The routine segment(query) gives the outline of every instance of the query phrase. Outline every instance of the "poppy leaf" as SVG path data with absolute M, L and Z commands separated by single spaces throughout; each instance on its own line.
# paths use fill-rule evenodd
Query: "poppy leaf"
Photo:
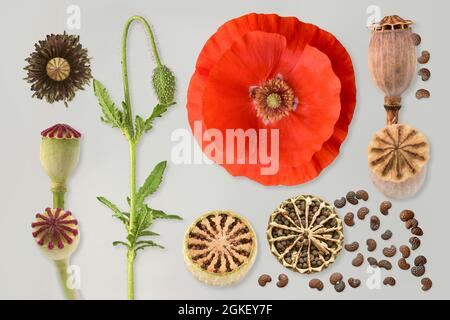
M 138 208 L 142 207 L 145 199 L 150 195 L 157 191 L 162 181 L 163 176 L 165 169 L 167 165 L 167 161 L 162 161 L 156 165 L 141 187 L 139 189 L 136 196 L 136 207 Z
M 94 80 L 93 83 L 94 88 L 94 92 L 102 109 L 103 115 L 101 118 L 104 123 L 110 124 L 113 128 L 115 127 L 123 129 L 123 114 L 115 105 L 112 101 L 105 87 L 98 80 Z

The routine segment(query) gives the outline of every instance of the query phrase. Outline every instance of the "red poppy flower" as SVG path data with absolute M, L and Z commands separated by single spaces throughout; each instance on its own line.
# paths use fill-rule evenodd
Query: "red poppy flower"
M 354 112 L 356 93 L 354 74 L 351 60 L 345 49 L 333 35 L 311 24 L 303 23 L 293 17 L 282 17 L 272 14 L 249 14 L 225 23 L 206 43 L 199 56 L 189 87 L 187 104 L 189 120 L 192 129 L 200 124 L 202 130 L 213 129 L 220 130 L 225 138 L 227 129 L 279 129 L 279 169 L 276 174 L 268 175 L 261 174 L 261 168 L 268 166 L 258 159 L 257 163 L 252 164 L 247 161 L 241 165 L 238 161 L 239 153 L 234 151 L 234 161 L 224 161 L 220 164 L 234 176 L 245 176 L 265 185 L 296 185 L 313 179 L 335 159 L 345 138 Z M 201 136 L 196 136 L 204 151 L 216 142 Z M 222 156 L 226 154 L 230 146 L 224 142 L 222 146 L 215 144 Z M 247 143 L 246 160 L 250 157 L 250 151 Z M 268 134 L 267 146 L 272 143 Z

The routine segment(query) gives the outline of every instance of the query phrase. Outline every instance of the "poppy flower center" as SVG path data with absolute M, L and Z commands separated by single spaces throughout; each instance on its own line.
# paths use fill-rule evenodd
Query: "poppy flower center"
M 66 59 L 58 57 L 55 57 L 48 61 L 46 68 L 46 72 L 47 74 L 52 80 L 57 81 L 63 81 L 69 77 L 71 68 L 70 69 L 70 65 Z
M 261 118 L 265 124 L 277 122 L 278 121 L 287 115 L 291 111 L 295 110 L 298 102 L 291 87 L 284 80 L 279 77 L 267 80 L 262 86 L 253 87 L 250 91 L 250 94 L 257 112 L 257 116 Z

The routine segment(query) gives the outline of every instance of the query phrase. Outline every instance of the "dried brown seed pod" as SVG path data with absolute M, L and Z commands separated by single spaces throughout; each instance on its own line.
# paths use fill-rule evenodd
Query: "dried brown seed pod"
M 309 287 L 313 289 L 316 289 L 320 291 L 324 288 L 324 286 L 323 282 L 319 279 L 316 278 L 309 281 Z
M 431 289 L 432 285 L 432 280 L 430 278 L 426 277 L 421 280 L 422 288 L 423 291 L 429 291 L 427 290 Z
M 393 245 L 389 246 L 391 247 L 385 247 L 382 252 L 383 252 L 383 255 L 387 257 L 391 257 L 395 256 L 396 252 L 397 252 L 397 248 Z
M 409 263 L 407 262 L 405 258 L 402 258 L 398 260 L 398 264 L 399 268 L 403 270 L 407 270 L 411 267 Z
M 411 252 L 409 247 L 405 245 L 401 245 L 399 249 L 399 250 L 401 253 L 403 258 L 405 258 L 405 259 L 409 257 Z
M 265 274 L 261 275 L 258 279 L 258 284 L 263 287 L 268 283 L 272 281 L 272 280 L 271 276 L 267 274 Z
M 363 190 L 358 190 L 356 193 L 356 198 L 361 200 L 366 201 L 369 199 L 369 195 L 367 191 Z
M 410 219 L 405 222 L 405 227 L 408 229 L 414 228 L 418 227 L 418 220 L 417 220 L 414 218 Z
M 344 281 L 341 281 L 337 283 L 334 286 L 335 290 L 339 293 L 343 291 L 344 291 L 344 290 L 346 286 Z
M 421 64 L 425 64 L 429 62 L 430 58 L 431 57 L 430 52 L 425 50 L 421 52 L 421 56 L 418 58 L 418 62 Z
M 354 278 L 352 278 L 352 277 L 348 279 L 348 282 L 349 284 L 352 288 L 356 288 L 360 286 L 361 282 L 361 280 Z
M 396 282 L 395 278 L 391 277 L 386 277 L 383 281 L 383 283 L 384 285 L 395 286 Z
M 380 211 L 383 215 L 388 215 L 389 211 L 392 207 L 392 203 L 389 201 L 383 201 L 380 205 L 379 209 Z
M 357 205 L 359 202 L 356 196 L 356 193 L 353 191 L 349 191 L 346 195 L 346 199 L 349 203 L 353 205 Z
M 360 220 L 364 220 L 366 215 L 368 214 L 370 210 L 366 207 L 363 207 L 359 208 L 357 212 L 357 216 Z
M 393 235 L 392 231 L 388 230 L 386 230 L 381 236 L 381 237 L 383 240 L 387 240 L 391 239 L 392 235 Z
M 379 268 L 383 268 L 387 270 L 391 270 L 392 269 L 392 265 L 389 261 L 385 260 L 380 260 L 377 265 L 378 265 Z
M 364 256 L 360 253 L 358 253 L 356 257 L 352 260 L 352 265 L 356 267 L 358 267 L 362 265 L 364 261 Z
M 418 46 L 420 45 L 422 40 L 420 35 L 416 33 L 412 33 L 411 36 L 413 43 L 414 46 Z
M 420 239 L 417 237 L 411 237 L 409 240 L 410 245 L 411 243 L 411 249 L 414 250 L 415 250 L 420 247 L 421 243 Z
M 422 229 L 419 227 L 414 227 L 412 228 L 411 229 L 411 233 L 414 235 L 418 236 L 422 236 L 424 234 Z
M 340 199 L 336 199 L 334 202 L 334 206 L 337 208 L 342 208 L 346 205 L 346 201 L 345 197 L 341 197 Z
M 352 212 L 348 212 L 344 217 L 344 221 L 347 226 L 354 226 L 355 222 L 354 221 L 354 214 Z
M 346 244 L 344 247 L 347 251 L 352 252 L 357 251 L 359 247 L 359 243 L 355 241 L 349 244 Z
M 377 216 L 373 215 L 375 216 L 371 216 L 370 222 L 370 226 L 371 230 L 375 231 L 379 229 L 380 225 L 380 220 Z
M 423 276 L 425 272 L 425 266 L 423 265 L 419 265 L 421 266 L 414 266 L 411 268 L 411 272 L 414 276 L 419 277 Z
M 376 249 L 377 245 L 376 241 L 373 239 L 367 239 L 366 243 L 367 245 L 367 250 L 370 252 L 374 251 Z
M 378 266 L 378 262 L 376 258 L 372 257 L 368 257 L 367 260 L 370 266 Z
M 337 284 L 337 283 L 342 281 L 343 277 L 342 273 L 336 272 L 332 274 L 331 275 L 329 279 L 330 283 L 333 285 Z
M 319 272 L 326 268 L 333 263 L 343 247 L 343 224 L 341 219 L 337 215 L 334 207 L 325 202 L 319 198 L 309 195 L 302 195 L 284 200 L 271 215 L 266 233 L 271 250 L 273 254 L 283 266 L 293 271 L 301 273 L 310 273 Z
M 422 89 L 424 88 L 417 90 L 416 93 L 416 98 L 420 100 L 423 99 L 425 99 L 430 98 L 431 94 L 429 93 L 431 92 L 426 89 Z
M 427 262 L 427 260 L 425 256 L 421 255 L 417 256 L 414 260 L 414 265 L 416 266 L 425 265 Z
M 277 287 L 282 288 L 286 286 L 288 284 L 289 280 L 288 276 L 285 274 L 280 274 L 278 277 Z
M 428 81 L 430 79 L 431 75 L 431 73 L 429 69 L 425 68 L 421 68 L 420 70 L 419 68 L 418 75 L 421 77 L 422 81 Z
M 413 218 L 414 218 L 415 215 L 413 211 L 411 210 L 405 209 L 407 210 L 402 210 L 400 213 L 400 220 L 403 222 L 405 222 Z

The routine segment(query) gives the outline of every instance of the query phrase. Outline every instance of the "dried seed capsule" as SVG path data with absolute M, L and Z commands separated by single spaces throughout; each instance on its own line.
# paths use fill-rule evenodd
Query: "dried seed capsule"
M 359 247 L 359 243 L 355 241 L 349 244 L 346 244 L 344 247 L 347 251 L 352 252 L 356 251 Z
M 389 201 L 383 201 L 380 205 L 379 209 L 382 214 L 384 215 L 388 215 L 389 211 L 389 210 L 392 206 L 392 203 Z
M 418 221 L 414 218 L 410 219 L 405 222 L 405 227 L 408 229 L 410 229 L 418 227 Z
M 354 224 L 354 214 L 352 212 L 348 212 L 344 217 L 344 221 L 347 226 L 354 226 L 355 222 Z
M 369 199 L 369 195 L 367 191 L 363 190 L 358 190 L 356 193 L 356 198 L 362 200 L 367 201 Z
M 431 92 L 425 89 L 420 89 L 416 91 L 416 98 L 420 100 L 426 98 L 430 98 L 431 94 L 429 93 Z
M 364 220 L 366 215 L 369 213 L 369 209 L 366 207 L 363 207 L 359 208 L 357 212 L 357 216 L 360 220 Z
M 267 274 L 265 274 L 261 275 L 258 279 L 258 284 L 263 287 L 268 283 L 272 281 L 272 280 L 271 276 Z
M 408 246 L 404 245 L 400 246 L 399 250 L 401 253 L 403 258 L 407 259 L 410 255 L 410 248 Z
M 337 283 L 342 281 L 343 277 L 342 273 L 336 272 L 334 273 L 330 276 L 329 280 L 332 285 L 336 285 Z
M 421 68 L 418 72 L 418 75 L 421 77 L 422 81 L 428 81 L 430 79 L 431 75 L 431 73 L 429 69 L 425 68 Z
M 391 270 L 392 269 L 392 265 L 389 261 L 385 260 L 381 260 L 378 262 L 378 266 L 379 268 L 383 268 L 387 270 Z
M 419 227 L 414 227 L 412 228 L 411 229 L 411 233 L 414 235 L 418 236 L 422 236 L 423 234 L 423 230 Z
M 395 286 L 396 282 L 395 278 L 391 277 L 386 277 L 383 281 L 383 283 L 384 285 Z
M 393 245 L 389 246 L 391 247 L 387 247 L 383 249 L 383 255 L 385 255 L 387 257 L 391 257 L 395 256 L 395 255 L 397 251 L 396 247 Z
M 287 275 L 285 274 L 281 274 L 278 276 L 278 280 L 279 280 L 276 285 L 280 288 L 282 288 L 286 286 L 288 284 L 289 280 Z
M 432 281 L 431 279 L 426 277 L 421 280 L 422 288 L 423 291 L 429 291 L 427 290 L 431 289 L 432 285 Z
M 353 288 L 356 288 L 360 286 L 361 282 L 361 280 L 357 279 L 351 277 L 351 278 L 348 279 L 348 281 L 349 285 Z
M 392 236 L 393 235 L 392 232 L 393 231 L 387 230 L 381 235 L 381 238 L 384 240 L 389 240 Z
M 324 286 L 323 282 L 319 279 L 315 278 L 315 279 L 310 280 L 309 285 L 310 288 L 319 290 L 320 291 L 322 290 Z
M 352 260 L 352 265 L 356 267 L 358 267 L 362 265 L 364 261 L 364 256 L 360 253 L 358 253 L 356 257 Z
M 344 291 L 345 287 L 346 286 L 344 281 L 341 281 L 337 283 L 334 286 L 335 290 L 340 293 L 340 292 Z
M 429 62 L 430 58 L 430 52 L 425 50 L 421 52 L 421 56 L 418 58 L 418 62 L 421 64 L 425 64 Z
M 421 37 L 420 35 L 416 33 L 412 33 L 411 35 L 414 46 L 418 46 L 420 45 L 422 40 L 421 41 Z
M 410 245 L 411 243 L 411 249 L 414 250 L 415 250 L 420 247 L 421 242 L 419 238 L 417 237 L 411 237 L 409 240 Z
M 425 265 L 427 262 L 427 260 L 425 256 L 421 255 L 417 256 L 414 260 L 414 265 L 417 266 Z
M 411 268 L 411 272 L 414 276 L 419 277 L 423 276 L 423 275 L 425 272 L 425 266 L 423 265 L 419 265 L 421 266 L 415 266 Z
M 345 197 L 341 197 L 341 198 L 334 201 L 334 206 L 337 208 L 342 208 L 346 205 L 346 201 Z
M 356 197 L 356 193 L 353 191 L 349 191 L 346 195 L 346 200 L 353 205 L 357 205 L 359 202 L 357 198 Z
M 376 249 L 377 245 L 376 241 L 373 239 L 367 239 L 366 243 L 367 245 L 367 250 L 370 252 L 374 251 Z
M 398 260 L 398 264 L 399 268 L 403 270 L 407 270 L 411 267 L 408 263 L 405 258 L 402 258 Z
M 367 260 L 370 266 L 378 266 L 378 262 L 376 258 L 372 257 L 368 257 Z
M 413 211 L 409 210 L 402 210 L 400 214 L 400 218 L 402 222 L 405 222 L 413 218 L 414 218 L 415 215 Z
M 370 226 L 371 230 L 375 231 L 379 229 L 380 225 L 380 219 L 376 216 L 372 216 L 370 220 Z

